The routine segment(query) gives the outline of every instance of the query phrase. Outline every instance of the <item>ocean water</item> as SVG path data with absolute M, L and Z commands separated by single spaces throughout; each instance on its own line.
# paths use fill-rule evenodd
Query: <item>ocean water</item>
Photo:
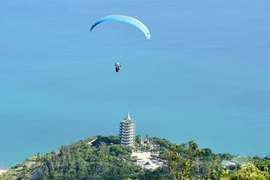
M 39 152 L 43 154 L 66 144 L 97 134 L 114 135 L 118 133 L 119 122 L 130 110 L 131 117 L 135 119 L 137 124 L 137 134 L 162 137 L 176 143 L 184 143 L 191 139 L 196 141 L 201 148 L 210 147 L 214 153 L 227 152 L 234 154 L 265 156 L 270 149 L 269 141 L 270 127 L 270 73 L 269 69 L 270 45 L 270 2 L 266 0 L 255 1 L 247 0 L 230 0 L 224 1 L 202 0 L 188 0 L 152 1 L 148 0 L 126 1 L 122 0 L 108 1 L 103 0 L 95 1 L 80 0 L 76 1 L 67 0 L 25 1 L 12 0 L 0 2 L 0 151 L 0 164 L 6 168 L 21 162 L 26 158 Z M 146 40 L 143 33 L 131 25 L 119 22 L 107 22 L 99 25 L 90 33 L 89 28 L 97 19 L 110 14 L 124 14 L 136 17 L 146 24 L 151 32 L 151 40 Z M 114 61 L 122 62 L 122 71 L 116 74 L 114 70 Z

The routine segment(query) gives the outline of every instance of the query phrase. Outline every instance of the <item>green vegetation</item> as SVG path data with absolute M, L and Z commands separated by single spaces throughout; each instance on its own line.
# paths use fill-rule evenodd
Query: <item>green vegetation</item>
M 12 167 L 5 173 L 0 176 L 0 180 L 20 180 L 24 179 L 49 180 L 93 180 L 170 180 L 191 180 L 195 179 L 208 180 L 230 180 L 239 180 L 243 179 L 260 180 L 269 179 L 270 161 L 264 160 L 258 157 L 249 157 L 249 163 L 234 167 L 226 169 L 219 164 L 223 160 L 229 160 L 236 157 L 228 153 L 220 154 L 215 154 L 208 148 L 202 149 L 198 148 L 198 144 L 194 141 L 190 141 L 184 144 L 178 145 L 170 143 L 168 140 L 155 137 L 148 139 L 144 145 L 141 145 L 141 137 L 137 136 L 135 139 L 136 144 L 134 148 L 119 145 L 119 136 L 100 136 L 91 137 L 72 144 L 68 146 L 64 145 L 57 150 L 44 155 L 38 154 L 25 160 L 22 164 L 18 164 Z M 151 156 L 154 158 L 164 160 L 166 166 L 161 166 L 154 170 L 149 170 L 135 164 L 137 157 L 131 156 L 132 150 L 143 151 L 160 152 Z
M 233 156 L 229 154 L 219 154 L 215 155 L 211 152 L 210 154 L 210 149 L 198 149 L 198 145 L 193 141 L 189 141 L 187 145 L 175 145 L 171 147 L 168 155 L 169 159 L 168 167 L 169 167 L 172 174 L 174 180 L 196 180 L 194 179 L 213 180 L 266 180 L 270 178 L 270 160 L 266 161 L 258 157 L 253 158 L 249 158 L 250 160 L 247 164 L 243 164 L 239 168 L 237 164 L 233 170 L 223 168 L 219 163 L 222 158 L 226 158 L 231 159 Z M 180 149 L 184 150 L 185 154 L 179 154 Z

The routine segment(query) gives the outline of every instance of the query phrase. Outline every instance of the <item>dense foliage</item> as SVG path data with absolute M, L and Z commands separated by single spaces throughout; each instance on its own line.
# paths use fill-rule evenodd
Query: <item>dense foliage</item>
M 187 145 L 175 145 L 171 147 L 168 155 L 169 159 L 169 163 L 168 165 L 172 174 L 174 180 L 189 180 L 193 179 L 222 180 L 268 180 L 270 177 L 270 160 L 264 160 L 258 157 L 254 158 L 250 158 L 249 163 L 241 165 L 239 169 L 235 168 L 236 169 L 231 170 L 224 168 L 218 163 L 221 158 L 232 158 L 232 155 L 228 154 L 220 154 L 216 155 L 209 153 L 209 149 L 198 149 L 198 145 L 193 141 L 189 141 Z M 179 154 L 180 148 L 184 148 L 186 153 L 183 155 Z M 210 155 L 212 157 L 207 157 Z
M 168 140 L 155 137 L 149 139 L 151 144 L 156 146 L 149 147 L 150 145 L 144 146 L 140 145 L 140 136 L 135 137 L 136 145 L 132 150 L 149 151 L 159 152 L 157 158 L 166 160 L 167 164 L 152 171 L 143 168 L 134 164 L 135 160 L 131 156 L 132 148 L 120 145 L 118 136 L 100 136 L 91 137 L 72 144 L 68 146 L 64 145 L 57 150 L 43 155 L 38 154 L 11 168 L 5 173 L 0 176 L 0 180 L 20 180 L 24 179 L 39 180 L 89 180 L 93 179 L 102 180 L 125 180 L 129 179 L 152 180 L 163 180 L 202 179 L 209 179 L 214 180 L 221 179 L 225 180 L 230 179 L 269 179 L 270 161 L 265 161 L 258 157 L 250 158 L 250 163 L 242 167 L 238 170 L 228 170 L 223 168 L 219 163 L 225 159 L 230 159 L 235 156 L 227 153 L 221 154 L 214 154 L 209 148 L 199 149 L 197 143 L 193 141 L 179 145 L 172 144 Z

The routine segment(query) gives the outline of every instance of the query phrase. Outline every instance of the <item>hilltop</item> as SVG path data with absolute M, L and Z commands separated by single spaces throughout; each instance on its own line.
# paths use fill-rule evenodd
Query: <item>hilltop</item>
M 269 177 L 270 162 L 257 157 L 247 157 L 249 161 L 248 166 L 231 162 L 230 166 L 224 167 L 220 163 L 237 157 L 228 153 L 214 154 L 210 148 L 199 149 L 197 143 L 193 141 L 179 145 L 174 144 L 165 139 L 156 137 L 148 138 L 142 138 L 138 135 L 135 139 L 135 148 L 119 145 L 119 136 L 103 136 L 99 135 L 90 137 L 68 145 L 63 145 L 57 150 L 48 153 L 44 155 L 38 153 L 34 156 L 26 159 L 22 164 L 18 164 L 12 167 L 6 172 L 0 175 L 0 180 L 43 180 L 47 179 L 68 180 L 89 180 L 93 179 L 104 180 L 141 179 L 139 180 L 172 179 L 226 179 L 232 179 L 241 173 L 242 168 L 253 168 L 253 176 L 257 174 L 262 178 L 259 179 L 265 179 Z

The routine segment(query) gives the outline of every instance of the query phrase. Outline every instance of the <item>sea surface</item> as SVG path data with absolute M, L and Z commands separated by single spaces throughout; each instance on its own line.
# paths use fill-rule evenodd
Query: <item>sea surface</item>
M 226 152 L 234 154 L 258 156 L 262 157 L 269 153 L 270 115 L 270 0 L 225 0 L 221 1 L 207 0 L 138 0 L 134 1 L 118 0 L 111 1 L 107 0 L 47 0 L 43 1 L 29 0 L 9 0 L 0 2 L 0 165 L 5 168 L 22 162 L 28 157 L 38 153 L 42 154 L 87 137 L 99 134 L 106 135 L 118 135 L 120 119 L 124 119 L 128 110 L 136 123 L 136 134 L 163 137 L 175 143 L 184 143 L 190 140 L 195 140 L 200 148 L 211 148 L 214 153 Z M 139 19 L 146 24 L 151 32 L 151 40 L 147 40 L 139 29 L 129 24 L 113 21 L 101 23 L 90 33 L 90 26 L 100 18 L 111 14 L 126 14 Z M 114 61 L 123 63 L 121 72 L 115 74 Z

